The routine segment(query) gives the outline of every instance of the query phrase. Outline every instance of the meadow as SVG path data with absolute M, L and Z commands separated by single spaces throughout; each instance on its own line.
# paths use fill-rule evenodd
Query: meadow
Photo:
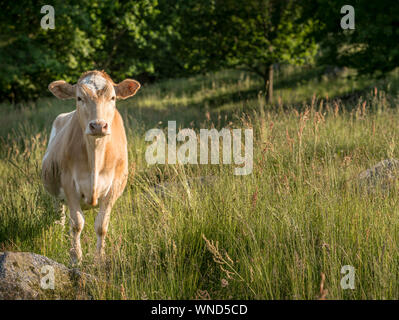
M 284 69 L 277 75 L 274 102 L 266 105 L 261 92 L 262 81 L 244 71 L 230 70 L 188 78 L 164 81 L 143 87 L 135 97 L 117 104 L 124 119 L 128 138 L 130 176 L 124 194 L 117 202 L 112 212 L 106 247 L 107 260 L 102 266 L 95 262 L 94 210 L 85 211 L 85 227 L 82 234 L 83 261 L 80 269 L 97 277 L 100 281 L 71 298 L 126 299 L 399 299 L 399 200 L 395 189 L 366 194 L 355 188 L 358 174 L 383 159 L 399 157 L 397 142 L 399 138 L 399 71 L 393 71 L 384 81 L 354 76 L 354 71 L 346 70 L 337 76 L 324 74 L 322 68 Z M 0 104 L 0 251 L 26 251 L 39 253 L 68 266 L 70 244 L 68 228 L 55 223 L 59 218 L 55 212 L 51 198 L 44 190 L 40 177 L 41 163 L 49 137 L 52 122 L 59 113 L 74 110 L 74 102 L 49 97 L 16 105 Z M 167 120 L 176 120 L 178 128 L 254 128 L 254 167 L 251 175 L 235 177 L 232 165 L 147 165 L 144 155 L 149 142 L 144 141 L 145 131 L 152 128 L 167 128 Z M 342 278 L 341 269 L 345 264 L 355 267 L 355 289 L 342 290 L 340 283 Z

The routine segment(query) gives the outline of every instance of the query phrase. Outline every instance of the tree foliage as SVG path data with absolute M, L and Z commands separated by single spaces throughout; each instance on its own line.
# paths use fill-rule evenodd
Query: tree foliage
M 179 53 L 185 57 L 187 69 L 193 71 L 213 70 L 225 66 L 241 67 L 255 73 L 264 79 L 266 88 L 271 99 L 273 65 L 280 63 L 301 64 L 311 60 L 316 51 L 316 44 L 310 34 L 313 30 L 314 25 L 311 18 L 303 19 L 301 1 L 287 0 L 249 0 L 245 1 L 225 0 L 205 0 L 200 2 L 193 0 L 187 0 L 179 7 L 182 22 L 177 29 L 182 39 L 184 44 Z
M 229 58 L 230 63 L 234 65 L 242 65 L 259 75 L 264 79 L 266 91 L 270 102 L 272 97 L 273 83 L 273 64 L 303 64 L 311 61 L 316 52 L 316 45 L 312 37 L 309 36 L 313 29 L 314 25 L 311 18 L 299 20 L 302 16 L 302 7 L 299 1 L 285 0 L 250 0 L 240 7 L 236 6 L 232 0 L 229 4 L 234 12 L 231 18 L 234 33 L 232 38 L 233 42 L 232 50 L 230 51 Z
M 321 48 L 322 57 L 319 62 L 333 65 L 354 67 L 362 73 L 385 73 L 398 66 L 399 54 L 399 3 L 386 0 L 375 1 L 359 0 L 353 2 L 356 14 L 356 30 L 342 30 L 340 26 L 341 8 L 346 2 L 342 1 L 316 0 L 139 0 L 132 1 L 112 0 L 54 0 L 51 4 L 55 9 L 55 29 L 43 30 L 39 24 L 43 16 L 39 11 L 46 2 L 29 0 L 14 2 L 0 0 L 0 100 L 8 99 L 12 101 L 35 98 L 46 93 L 47 84 L 56 79 L 75 81 L 83 71 L 91 69 L 105 69 L 117 82 L 129 76 L 144 82 L 156 79 L 185 76 L 230 67 L 243 68 L 259 75 L 264 80 L 266 92 L 272 97 L 273 71 L 276 64 L 302 64 L 312 61 L 317 48 Z
M 148 74 L 162 75 L 163 69 L 154 66 L 154 61 L 158 61 L 154 52 L 167 41 L 164 34 L 168 32 L 157 19 L 160 14 L 156 0 L 122 1 L 64 1 L 56 0 L 52 4 L 55 9 L 55 29 L 42 29 L 39 22 L 43 16 L 40 12 L 41 6 L 46 4 L 33 1 L 9 2 L 2 4 L 0 23 L 1 34 L 0 39 L 0 97 L 15 101 L 36 98 L 45 91 L 49 82 L 59 78 L 74 82 L 83 71 L 90 69 L 103 69 L 109 72 L 119 81 L 123 78 Z
M 355 30 L 347 29 L 343 30 L 340 23 L 341 18 L 345 15 L 340 13 L 341 8 L 349 3 L 343 0 L 334 1 L 322 0 L 306 0 L 304 6 L 306 9 L 305 14 L 309 15 L 313 15 L 318 26 L 315 30 L 314 35 L 324 49 L 323 50 L 320 62 L 325 64 L 351 67 L 356 69 L 362 74 L 373 74 L 382 75 L 390 71 L 399 66 L 399 2 L 387 0 L 372 1 L 366 0 L 357 0 L 350 3 L 353 7 L 355 11 Z

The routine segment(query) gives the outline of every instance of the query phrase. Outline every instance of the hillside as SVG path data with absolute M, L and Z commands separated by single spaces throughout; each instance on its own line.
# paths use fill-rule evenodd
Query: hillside
M 276 79 L 275 100 L 272 105 L 265 104 L 263 97 L 259 92 L 263 82 L 246 72 L 230 70 L 191 78 L 170 80 L 143 87 L 135 98 L 116 104 L 124 119 L 128 137 L 130 172 L 128 187 L 113 209 L 107 241 L 107 263 L 100 266 L 94 263 L 95 242 L 94 211 L 85 212 L 85 227 L 82 234 L 83 263 L 81 269 L 104 280 L 90 289 L 90 295 L 99 299 L 193 299 L 197 298 L 228 299 L 316 299 L 321 296 L 320 285 L 323 273 L 327 299 L 396 299 L 399 295 L 397 283 L 399 210 L 396 189 L 377 191 L 371 194 L 360 192 L 355 185 L 358 174 L 383 159 L 399 157 L 399 150 L 396 146 L 399 136 L 398 90 L 399 86 L 398 70 L 392 72 L 385 81 L 354 77 L 354 72 L 346 70 L 337 76 L 327 74 L 321 69 L 283 69 Z M 40 168 L 53 120 L 59 113 L 74 110 L 74 101 L 61 101 L 49 97 L 14 106 L 4 103 L 0 105 L 0 251 L 28 251 L 38 253 L 65 264 L 69 263 L 69 232 L 58 224 L 51 197 L 45 192 L 40 180 Z M 176 120 L 178 128 L 192 128 L 197 131 L 204 128 L 252 128 L 254 132 L 253 174 L 238 176 L 233 174 L 236 165 L 147 165 L 144 156 L 149 143 L 144 140 L 145 132 L 153 128 L 165 129 L 171 120 Z M 356 267 L 356 290 L 341 290 L 341 268 L 345 265 Z

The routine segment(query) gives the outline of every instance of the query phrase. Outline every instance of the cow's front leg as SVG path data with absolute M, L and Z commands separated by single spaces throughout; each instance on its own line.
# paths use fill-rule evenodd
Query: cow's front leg
M 82 258 L 82 253 L 80 241 L 80 236 L 84 226 L 84 218 L 82 210 L 79 205 L 79 207 L 70 208 L 70 225 L 72 245 L 71 252 L 70 250 L 72 263 L 76 264 L 81 262 Z
M 80 200 L 78 196 L 73 192 L 65 192 L 66 194 L 69 209 L 70 213 L 70 225 L 71 243 L 72 247 L 70 251 L 71 259 L 73 264 L 79 263 L 82 258 L 82 253 L 80 241 L 80 236 L 84 226 L 84 219 L 83 212 L 80 206 Z
M 95 229 L 97 236 L 97 255 L 100 259 L 104 257 L 105 240 L 108 229 L 109 222 L 112 205 L 109 201 L 104 200 L 99 202 L 99 212 L 95 220 Z
M 82 259 L 82 249 L 80 245 L 80 235 L 82 232 L 85 221 L 83 215 L 82 209 L 79 207 L 69 207 L 70 212 L 71 236 L 71 242 L 72 246 L 71 251 L 71 259 L 73 264 L 79 263 Z
M 63 229 L 64 229 L 66 217 L 66 210 L 65 206 L 60 200 L 56 199 L 54 201 L 53 199 L 54 205 L 54 207 L 59 218 L 59 220 L 56 220 L 55 223 L 61 225 Z

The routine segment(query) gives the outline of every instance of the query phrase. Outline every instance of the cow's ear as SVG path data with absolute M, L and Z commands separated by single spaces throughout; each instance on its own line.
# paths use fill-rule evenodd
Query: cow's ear
M 120 99 L 125 99 L 130 97 L 136 94 L 136 93 L 140 88 L 141 87 L 140 83 L 135 80 L 129 79 L 125 79 L 125 80 L 114 86 L 117 98 Z
M 76 85 L 72 85 L 62 80 L 58 80 L 60 81 L 55 81 L 49 84 L 48 88 L 57 98 L 62 99 L 70 99 L 75 98 L 76 94 Z

